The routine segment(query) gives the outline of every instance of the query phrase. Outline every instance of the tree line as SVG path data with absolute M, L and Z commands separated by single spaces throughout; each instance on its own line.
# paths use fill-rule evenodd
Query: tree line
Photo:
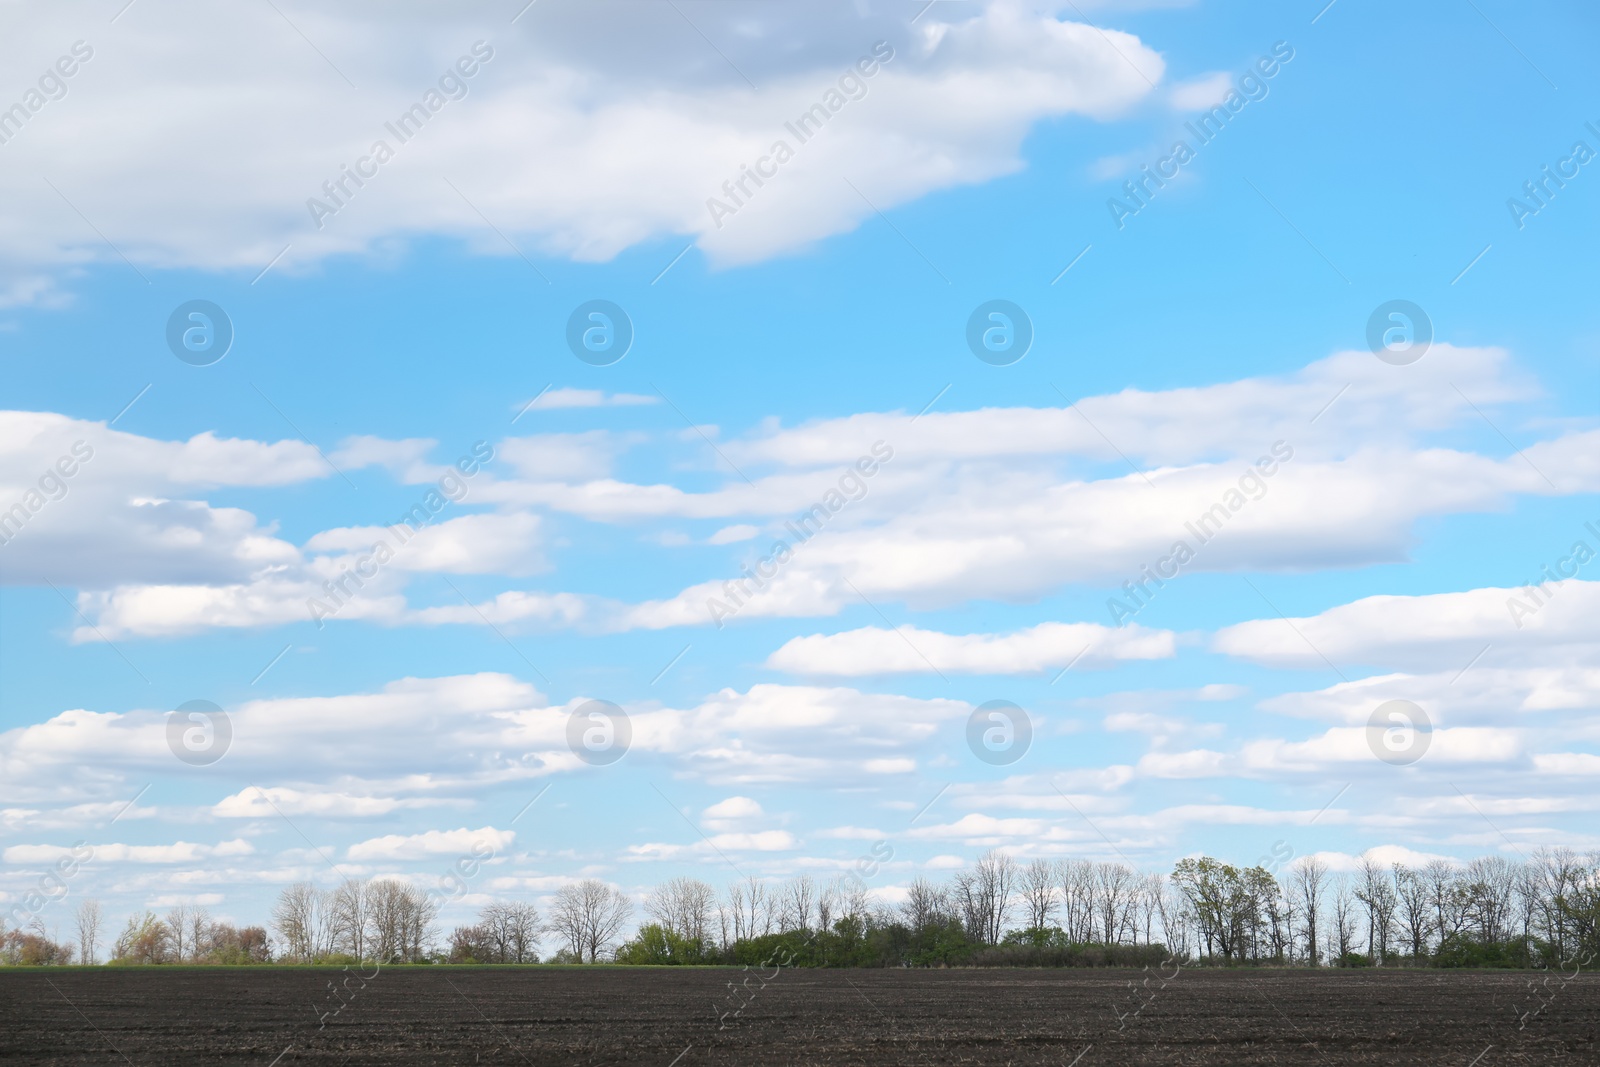
M 804 966 L 1139 966 L 1162 962 L 1328 966 L 1563 966 L 1600 955 L 1600 854 L 1541 848 L 1521 863 L 1493 855 L 1461 864 L 1438 860 L 1417 866 L 1364 859 L 1354 872 L 1336 873 L 1314 855 L 1283 866 L 1237 867 L 1209 857 L 1185 858 L 1169 873 L 1141 873 L 1128 863 L 1082 859 L 1022 861 L 994 849 L 941 882 L 919 876 L 893 905 L 876 896 L 859 872 L 822 882 L 805 875 L 779 882 L 747 877 L 719 890 L 696 877 L 673 878 L 643 896 L 644 922 L 634 929 L 635 901 L 619 889 L 593 878 L 562 886 L 545 903 L 545 915 L 529 901 L 495 901 L 482 908 L 475 922 L 440 933 L 440 898 L 401 878 L 352 879 L 326 890 L 306 881 L 283 888 L 272 910 L 270 928 L 214 922 L 204 908 L 179 905 L 160 918 L 148 911 L 131 915 L 106 960 L 113 964 L 213 963 L 756 964 L 778 959 Z M 57 940 L 37 918 L 26 928 L 0 933 L 0 964 L 99 963 L 102 908 L 87 900 L 73 914 L 76 940 Z

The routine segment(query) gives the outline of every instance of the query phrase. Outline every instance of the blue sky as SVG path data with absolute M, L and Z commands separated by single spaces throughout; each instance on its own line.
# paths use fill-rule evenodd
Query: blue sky
M 458 910 L 596 874 L 634 893 L 675 874 L 829 877 L 887 839 L 880 895 L 999 846 L 1022 856 L 1115 855 L 1152 870 L 1199 851 L 1250 863 L 1279 843 L 1335 862 L 1594 845 L 1595 563 L 1519 618 L 1507 602 L 1546 565 L 1600 545 L 1594 244 L 1600 140 L 1590 11 L 1578 4 L 1129 4 L 923 3 L 598 5 L 543 0 L 365 22 L 359 11 L 289 5 L 245 14 L 141 4 L 3 8 L 5 94 L 27 113 L 0 153 L 11 215 L 0 238 L 0 345 L 5 363 L 0 506 L 29 512 L 0 553 L 0 902 L 12 909 L 62 848 L 87 840 L 98 854 L 72 888 L 125 911 L 187 899 L 240 919 L 260 918 L 280 884 L 344 873 L 432 878 L 478 840 L 497 852 Z M 477 445 L 495 456 L 338 614 L 319 627 L 307 603 Z M 705 604 L 881 441 L 893 454 L 734 618 L 715 626 Z M 493 55 L 320 229 L 305 204 L 480 41 Z M 1106 605 L 1277 444 L 1292 455 L 1125 627 Z M 705 204 L 882 42 L 894 52 L 737 213 L 716 220 Z M 176 359 L 164 336 L 174 308 L 197 298 L 222 307 L 236 335 L 224 359 L 203 368 Z M 993 298 L 1021 306 L 1035 334 L 1024 359 L 994 367 L 967 348 L 967 317 Z M 568 316 L 594 298 L 623 307 L 635 338 L 620 362 L 593 367 L 567 347 Z M 568 717 L 592 698 L 626 709 L 634 741 L 620 761 L 593 767 L 567 748 Z M 222 759 L 194 767 L 167 747 L 168 713 L 197 698 L 225 709 L 233 736 Z M 991 699 L 1025 708 L 1035 738 L 1014 763 L 988 764 L 968 749 L 966 721 Z M 1382 362 L 1366 340 L 1374 309 L 1397 298 L 1422 308 L 1435 340 L 1415 363 Z M 1433 725 L 1427 752 L 1401 767 L 1377 758 L 1366 724 L 1386 700 L 1410 700 Z M 1180 138 L 1194 155 L 1119 228 L 1108 202 Z M 81 439 L 94 448 L 59 498 L 28 505 L 29 488 Z M 1277 56 L 1215 139 L 1199 145 L 1187 128 Z M 1507 201 L 1566 159 L 1577 171 L 1521 224 Z M 80 40 L 93 51 L 36 111 L 25 95 Z

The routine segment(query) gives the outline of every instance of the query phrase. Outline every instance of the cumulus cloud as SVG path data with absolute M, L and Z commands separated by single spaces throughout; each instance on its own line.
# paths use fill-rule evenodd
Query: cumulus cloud
M 262 699 L 227 707 L 233 740 L 222 764 L 230 773 L 275 781 L 271 788 L 243 790 L 215 801 L 213 814 L 224 817 L 273 817 L 293 811 L 330 817 L 361 817 L 459 799 L 482 787 L 586 769 L 567 744 L 567 718 L 586 696 L 555 707 L 533 687 L 505 674 L 482 674 L 430 679 L 404 678 L 371 692 L 315 697 Z M 855 689 L 763 684 L 742 692 L 726 688 L 685 709 L 643 703 L 626 706 L 632 725 L 632 749 L 688 768 L 712 783 L 835 782 L 910 770 L 912 754 L 928 746 L 941 726 L 971 714 L 965 701 L 867 693 Z M 105 802 L 138 777 L 173 769 L 165 711 L 96 712 L 77 708 L 0 734 L 0 801 L 29 804 L 38 797 L 70 797 Z M 749 819 L 726 810 L 711 819 Z
M 334 475 L 312 446 L 299 441 L 262 442 L 218 437 L 208 431 L 184 441 L 164 441 L 111 429 L 106 424 L 47 412 L 5 411 L 0 416 L 0 574 L 8 584 L 52 583 L 103 588 L 118 581 L 163 581 L 228 580 L 295 560 L 296 550 L 248 512 L 183 497 L 213 489 L 288 485 Z
M 92 848 L 92 863 L 174 864 L 199 862 L 203 860 L 247 856 L 255 852 L 251 843 L 243 839 L 234 839 L 211 845 L 180 841 L 169 844 L 141 845 L 110 843 L 80 846 L 79 862 L 83 862 L 80 849 Z M 73 855 L 73 848 L 56 845 L 14 845 L 0 852 L 0 858 L 7 863 L 44 866 Z
M 360 818 L 386 815 L 398 810 L 436 806 L 445 802 L 431 798 L 403 798 L 353 794 L 336 790 L 312 791 L 278 787 L 265 788 L 251 787 L 218 801 L 211 809 L 212 814 L 224 818 L 269 818 L 277 816 L 307 815 L 332 818 Z
M 720 833 L 686 844 L 651 842 L 627 846 L 628 858 L 635 860 L 667 860 L 698 857 L 716 858 L 725 853 L 753 852 L 762 853 L 788 852 L 800 847 L 800 841 L 788 831 L 768 830 L 755 832 L 730 832 Z
M 1526 401 L 1538 391 L 1508 366 L 1503 351 L 1436 346 L 1406 377 L 1366 353 L 1340 353 L 1288 375 L 1189 389 L 1084 398 L 1061 407 L 941 413 L 856 415 L 791 429 L 769 427 L 721 446 L 742 468 L 775 471 L 706 492 L 605 480 L 573 485 L 496 485 L 506 501 L 566 510 L 597 520 L 765 516 L 771 541 L 761 539 L 723 575 L 687 586 L 675 595 L 634 605 L 613 622 L 618 629 L 700 626 L 738 618 L 826 616 L 864 597 L 926 609 L 973 599 L 1028 600 L 1072 582 L 1118 585 L 1121 604 L 1131 607 L 1157 587 L 1181 541 L 1191 553 L 1186 571 L 1302 570 L 1404 560 L 1418 519 L 1499 508 L 1514 494 L 1581 493 L 1600 487 L 1597 432 L 1575 430 L 1502 457 L 1434 446 L 1428 438 L 1480 416 L 1482 405 Z M 893 453 L 850 499 L 832 484 L 876 442 Z M 1108 622 L 1127 619 L 1108 604 Z
M 588 6 L 541 5 L 518 16 L 409 8 L 377 15 L 355 4 L 222 8 L 192 3 L 134 11 L 90 42 L 94 55 L 71 80 L 71 104 L 34 114 L 6 149 L 13 161 L 0 188 L 20 210 L 0 239 L 9 302 L 52 298 L 51 275 L 112 254 L 67 202 L 31 175 L 50 173 L 65 196 L 135 263 L 145 266 L 223 268 L 255 273 L 290 245 L 275 271 L 305 270 L 331 255 L 361 253 L 394 238 L 438 234 L 460 237 L 486 253 L 510 254 L 493 225 L 538 253 L 594 261 L 668 234 L 689 237 L 719 263 L 762 259 L 855 227 L 877 207 L 886 210 L 936 190 L 983 181 L 1021 169 L 1020 145 L 1036 121 L 1068 115 L 1108 119 L 1137 104 L 1163 76 L 1163 59 L 1132 34 L 1058 19 L 1052 5 L 1005 0 L 928 13 L 913 26 L 905 7 L 835 1 L 798 10 L 785 3 L 628 5 L 626 18 Z M 84 34 L 80 9 L 69 5 L 40 12 L 17 27 L 7 50 L 18 56 L 53 55 Z M 714 216 L 706 202 L 770 155 L 780 139 L 793 154 L 758 188 L 747 177 L 733 218 Z M 815 106 L 827 133 L 802 139 L 786 128 Z M 387 128 L 417 102 L 424 120 L 403 139 Z M 207 152 L 192 152 L 195 129 L 207 129 Z M 457 78 L 451 68 L 464 57 L 474 74 Z
M 769 657 L 766 666 L 798 674 L 848 676 L 945 671 L 981 674 L 1036 673 L 1077 664 L 1086 667 L 1107 666 L 1118 661 L 1171 658 L 1175 653 L 1175 637 L 1170 631 L 1158 631 L 1134 625 L 1121 629 L 1086 623 L 1043 623 L 1006 635 L 986 634 L 953 635 L 906 626 L 895 630 L 869 627 L 837 634 L 793 638 Z
M 346 557 L 357 557 L 382 540 L 395 546 L 393 562 L 385 565 L 404 571 L 464 574 L 526 575 L 548 567 L 542 554 L 541 517 L 525 513 L 478 513 L 458 516 L 419 528 L 401 544 L 399 535 L 386 526 L 349 527 L 326 530 L 311 537 L 304 546 L 307 551 L 335 557 L 322 567 L 324 573 L 336 577 Z
M 166 441 L 111 429 L 107 425 L 48 412 L 0 412 L 0 579 L 12 584 L 53 583 L 78 589 L 77 606 L 88 621 L 73 631 L 75 641 L 184 634 L 202 629 L 252 627 L 331 618 L 364 619 L 391 624 L 451 621 L 452 611 L 412 611 L 402 595 L 410 576 L 419 573 L 526 575 L 545 570 L 543 519 L 527 511 L 449 513 L 468 504 L 473 483 L 451 466 L 426 462 L 434 441 L 351 437 L 334 454 L 342 471 L 370 465 L 387 468 L 403 481 L 430 485 L 411 509 L 382 517 L 383 525 L 339 526 L 316 533 L 299 547 L 278 536 L 276 526 L 239 507 L 216 506 L 196 496 L 213 490 L 261 488 L 324 479 L 336 471 L 313 446 L 299 441 L 261 442 L 200 434 L 185 441 Z M 534 609 L 525 595 L 518 607 L 523 616 L 568 621 L 581 611 L 576 598 L 555 597 Z M 514 457 L 539 446 L 538 438 L 507 442 Z M 595 472 L 593 467 L 564 468 L 570 477 Z
M 467 855 L 498 854 L 510 848 L 515 839 L 515 832 L 486 826 L 473 830 L 465 827 L 446 831 L 431 830 L 423 833 L 406 835 L 390 834 L 354 843 L 347 848 L 346 856 L 353 861 L 411 860 L 440 856 Z
M 1414 670 L 1486 666 L 1593 662 L 1600 651 L 1600 634 L 1593 621 L 1600 616 L 1600 582 L 1575 578 L 1553 581 L 1541 580 L 1536 560 L 1528 563 L 1538 585 L 1519 588 L 1487 588 L 1435 594 L 1374 596 L 1337 606 L 1312 617 L 1255 620 L 1226 627 L 1214 635 L 1213 646 L 1219 652 L 1271 666 L 1324 668 L 1328 659 L 1341 664 L 1365 664 Z M 1575 571 L 1570 551 L 1562 556 Z M 1581 531 L 1593 542 L 1600 539 Z
M 758 801 L 746 796 L 733 796 L 709 806 L 702 811 L 702 824 L 709 829 L 720 831 L 730 831 L 746 825 L 751 821 L 765 817 L 765 813 Z
M 403 625 L 514 623 L 607 631 L 708 625 L 738 618 L 830 617 L 863 597 L 925 609 L 979 599 L 1026 602 L 1073 583 L 1111 586 L 1105 621 L 1119 624 L 1168 577 L 1180 545 L 1190 553 L 1180 571 L 1311 570 L 1405 559 L 1421 518 L 1502 508 L 1515 495 L 1573 494 L 1600 489 L 1600 431 L 1572 430 L 1501 457 L 1437 446 L 1429 441 L 1492 405 L 1526 401 L 1538 392 L 1509 366 L 1503 351 L 1436 345 L 1418 365 L 1395 369 L 1363 353 L 1340 353 L 1288 375 L 1150 393 L 1131 390 L 1054 407 L 908 414 L 867 413 L 791 429 L 771 424 L 721 447 L 758 476 L 702 491 L 619 481 L 609 473 L 618 455 L 643 437 L 598 430 L 511 438 L 498 444 L 499 467 L 472 480 L 470 502 L 498 510 L 441 516 L 337 606 L 336 619 Z M 344 583 L 386 527 L 353 524 L 324 531 L 295 547 L 247 512 L 173 498 L 181 476 L 261 481 L 288 456 L 298 478 L 325 473 L 326 463 L 292 442 L 269 446 L 195 438 L 204 461 L 180 464 L 177 454 L 155 454 L 156 479 L 106 464 L 107 493 L 67 498 L 39 512 L 42 524 L 94 500 L 75 520 L 78 538 L 17 538 L 5 551 L 26 570 L 48 557 L 80 592 L 80 641 L 281 624 L 311 618 L 313 598 L 331 604 L 326 582 Z M 527 576 L 548 569 L 545 508 L 600 522 L 714 518 L 725 522 L 708 540 L 742 554 L 715 574 L 661 598 L 622 606 L 574 591 L 509 589 L 476 604 L 410 602 L 407 578 L 417 571 Z M 956 670 L 1049 670 L 1048 633 L 950 637 L 926 633 Z M 923 668 L 899 636 L 865 633 L 800 638 L 774 655 L 773 666 L 816 673 L 849 642 L 882 650 L 890 670 Z M 426 441 L 351 438 L 346 459 L 388 466 L 409 482 L 432 474 Z M 1218 636 L 1223 651 L 1304 659 L 1282 624 L 1263 621 Z M 140 515 L 150 531 L 105 550 L 110 513 L 124 523 Z M 1559 599 L 1523 625 L 1525 645 L 1565 616 Z M 881 445 L 883 458 L 869 476 L 857 475 L 856 461 Z M 36 448 L 8 469 L 27 473 L 49 449 Z M 1101 646 L 1131 648 L 1138 643 L 1121 634 Z M 146 485 L 153 495 L 126 500 L 128 487 Z M 162 561 L 147 567 L 141 544 Z M 138 438 L 140 448 L 176 448 Z
M 522 709 L 546 709 L 545 699 L 531 686 L 503 674 L 482 674 L 439 679 L 401 679 L 373 692 L 302 698 L 252 700 L 224 707 L 231 720 L 233 742 L 220 767 L 276 779 L 285 788 L 312 791 L 336 775 L 374 782 L 409 776 L 405 792 L 428 794 L 470 775 L 490 781 L 533 776 L 543 764 L 506 745 L 508 716 Z M 169 771 L 176 765 L 166 737 L 168 711 L 143 709 L 103 712 L 74 709 L 0 733 L 0 782 L 7 797 L 117 795 L 136 777 Z M 231 812 L 251 803 L 249 790 L 227 804 Z M 450 710 L 448 734 L 441 731 L 445 708 Z

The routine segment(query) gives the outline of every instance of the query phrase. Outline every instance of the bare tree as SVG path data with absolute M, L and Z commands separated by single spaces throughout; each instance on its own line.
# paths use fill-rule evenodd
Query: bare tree
M 1465 923 L 1475 930 L 1481 940 L 1491 943 L 1507 940 L 1511 934 L 1517 878 L 1516 866 L 1500 855 L 1473 859 L 1461 874 L 1459 888 L 1462 898 Z
M 285 887 L 280 893 L 272 912 L 272 925 L 284 943 L 284 955 L 297 962 L 311 962 L 331 950 L 331 945 L 325 945 L 326 936 L 323 932 L 329 925 L 327 919 L 328 897 L 310 882 L 298 882 Z
M 861 879 L 844 876 L 838 876 L 831 885 L 830 890 L 836 913 L 836 920 L 850 920 L 865 923 L 872 914 L 872 899 L 866 885 Z
M 1429 940 L 1432 930 L 1432 904 L 1427 881 L 1423 876 L 1397 861 L 1392 868 L 1395 894 L 1397 899 L 1403 941 L 1409 946 L 1413 960 L 1419 959 L 1427 953 Z
M 652 891 L 645 904 L 646 913 L 655 921 L 678 937 L 703 945 L 710 941 L 710 924 L 716 901 L 715 892 L 711 886 L 699 880 L 687 877 L 679 877 L 662 884 Z
M 436 900 L 404 879 L 380 878 L 365 886 L 365 911 L 367 922 L 366 946 L 373 959 L 383 962 L 410 962 L 422 959 L 431 946 L 438 907 Z
M 1335 942 L 1338 961 L 1343 962 L 1352 952 L 1357 929 L 1356 902 L 1350 884 L 1346 878 L 1341 877 L 1336 883 L 1334 897 Z
M 818 893 L 817 906 L 818 931 L 826 931 L 832 928 L 833 923 L 838 904 L 837 899 L 837 892 L 838 888 L 835 882 L 830 881 L 821 887 Z
M 1384 867 L 1369 856 L 1362 859 L 1358 874 L 1358 883 L 1354 890 L 1356 898 L 1365 909 L 1368 929 L 1367 946 L 1374 966 L 1381 965 L 1389 957 L 1388 945 L 1393 926 L 1393 918 L 1399 902 Z
M 1094 868 L 1092 862 L 1085 860 L 1067 860 L 1060 864 L 1058 875 L 1062 891 L 1062 904 L 1065 928 L 1069 941 L 1076 943 L 1086 943 L 1094 940 Z
M 1111 862 L 1102 862 L 1093 865 L 1094 881 L 1092 886 L 1104 944 L 1109 945 L 1119 943 L 1128 918 L 1138 880 L 1135 872 L 1124 864 Z
M 180 903 L 170 908 L 165 919 L 166 926 L 170 932 L 169 937 L 172 956 L 176 962 L 183 962 L 189 959 L 192 954 L 193 945 L 190 928 L 190 910 L 187 905 Z
M 1186 895 L 1166 876 L 1156 876 L 1161 879 L 1159 895 L 1157 901 L 1163 933 L 1163 940 L 1169 953 L 1179 957 L 1187 957 L 1190 953 L 1190 927 Z
M 598 962 L 601 952 L 609 948 L 632 913 L 632 902 L 620 891 L 595 879 L 589 879 L 562 887 L 556 894 L 547 929 L 561 938 L 575 958 L 593 963 Z
M 972 869 L 959 872 L 952 882 L 952 896 L 970 936 L 981 944 L 993 945 L 998 943 L 1010 911 L 1018 880 L 1018 867 L 1013 858 L 997 850 L 991 850 L 982 855 Z
M 1161 903 L 1166 887 L 1166 877 L 1160 873 L 1153 873 L 1142 878 L 1137 890 L 1136 898 L 1144 936 L 1144 944 L 1154 944 L 1154 922 L 1157 916 L 1161 914 Z
M 920 934 L 943 920 L 948 908 L 945 891 L 923 878 L 918 877 L 908 886 L 906 899 L 900 904 L 900 912 L 908 926 L 914 934 Z
M 1542 847 L 1535 852 L 1529 865 L 1531 889 L 1538 898 L 1538 918 L 1544 938 L 1553 945 L 1557 960 L 1566 961 L 1572 932 L 1572 923 L 1563 904 L 1570 899 L 1582 883 L 1584 868 L 1579 856 L 1571 848 L 1559 847 L 1552 849 Z
M 102 909 L 99 901 L 94 899 L 85 899 L 79 903 L 74 915 L 78 944 L 79 959 L 83 964 L 94 965 L 98 963 L 98 951 L 99 933 L 103 919 Z
M 1328 878 L 1328 869 L 1326 863 L 1315 856 L 1308 856 L 1299 860 L 1290 868 L 1289 879 L 1291 894 L 1300 906 L 1305 931 L 1307 960 L 1313 968 L 1319 964 L 1319 948 L 1318 935 L 1323 891 Z
M 731 883 L 728 888 L 728 911 L 731 918 L 732 936 L 735 941 L 771 933 L 771 899 L 767 886 L 752 875 L 742 883 Z
M 1423 868 L 1422 876 L 1426 881 L 1434 912 L 1434 927 L 1440 943 L 1459 932 L 1461 920 L 1461 901 L 1456 885 L 1458 870 L 1454 864 L 1444 859 L 1430 860 Z
M 1020 890 L 1028 915 L 1028 925 L 1030 929 L 1043 930 L 1051 926 L 1058 904 L 1056 897 L 1056 866 L 1046 859 L 1034 859 L 1022 868 L 1020 875 Z
M 328 905 L 334 941 L 337 947 L 360 960 L 369 959 L 367 947 L 368 915 L 368 885 L 357 879 L 348 879 L 332 892 Z
M 724 925 L 728 928 L 725 937 L 735 942 L 755 936 L 756 923 L 754 894 L 759 900 L 760 884 L 752 876 L 749 880 L 749 890 L 742 882 L 730 882 L 727 888 L 725 904 L 719 909 L 724 918 Z
M 207 909 L 197 905 L 190 908 L 188 918 L 190 959 L 199 960 L 207 950 L 211 943 L 211 933 L 213 924 Z
M 533 905 L 519 902 L 494 902 L 481 909 L 479 925 L 488 944 L 487 959 L 480 958 L 480 962 L 515 964 L 536 962 L 539 925 L 539 915 Z
M 812 930 L 812 916 L 817 903 L 816 889 L 813 881 L 809 875 L 802 875 L 785 883 L 780 890 L 778 903 L 780 932 Z

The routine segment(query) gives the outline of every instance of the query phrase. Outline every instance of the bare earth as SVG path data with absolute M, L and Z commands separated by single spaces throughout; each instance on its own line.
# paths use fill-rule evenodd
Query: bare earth
M 706 1064 L 1049 1064 L 1053 1065 L 1428 1064 L 1486 1067 L 1508 1064 L 1600 1064 L 1600 983 L 1588 972 L 1562 986 L 1562 977 L 1515 972 L 1184 970 L 1160 989 L 1159 976 L 1105 970 L 781 971 L 763 986 L 754 970 L 702 969 L 391 967 L 365 982 L 349 978 L 345 1006 L 319 1029 L 320 1016 L 336 1007 L 329 983 L 349 977 L 336 970 L 263 967 L 254 969 L 0 970 L 0 1060 L 8 1064 L 430 1064 L 637 1064 L 684 1067 Z M 1540 1004 L 1530 986 L 1541 988 L 1545 1009 L 1519 1029 L 1518 1016 Z M 734 998 L 728 983 L 743 983 L 750 992 Z

